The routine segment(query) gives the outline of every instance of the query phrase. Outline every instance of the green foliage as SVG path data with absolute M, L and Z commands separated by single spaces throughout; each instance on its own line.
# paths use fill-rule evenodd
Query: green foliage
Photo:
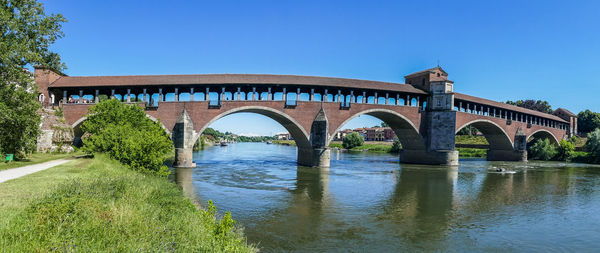
M 347 149 L 351 149 L 355 147 L 360 146 L 364 144 L 364 140 L 362 136 L 355 132 L 353 132 L 349 134 L 345 136 L 344 135 L 342 146 Z
M 487 149 L 466 148 L 465 148 L 456 148 L 457 151 L 459 151 L 459 157 L 462 158 L 485 158 L 487 155 Z
M 381 125 L 381 127 L 389 127 L 389 126 L 386 122 L 382 122 Z
M 529 100 L 508 101 L 505 103 L 508 104 L 513 105 L 545 113 L 549 113 L 549 114 L 553 113 L 553 109 L 552 109 L 550 104 L 546 101 L 529 99 Z
M 573 155 L 575 149 L 575 145 L 571 142 L 566 140 L 561 140 L 557 149 L 557 152 L 556 159 L 562 161 L 570 161 Z
M 203 133 L 204 135 L 208 135 L 212 136 L 215 140 L 219 140 L 219 138 L 223 138 L 226 135 L 214 129 L 209 127 L 210 128 L 206 128 Z
M 455 139 L 455 143 L 458 144 L 471 144 L 488 145 L 487 139 L 483 136 L 478 136 L 460 135 L 456 135 Z
M 596 162 L 600 161 L 600 128 L 599 128 L 588 134 L 587 140 L 585 144 L 585 147 L 592 157 L 592 159 Z
M 216 207 L 211 207 L 211 212 L 203 211 L 184 195 L 178 186 L 162 178 L 144 175 L 124 168 L 125 166 L 102 155 L 98 155 L 92 160 L 81 160 L 40 172 L 37 177 L 17 179 L 0 185 L 0 251 L 19 252 L 252 252 L 257 250 L 247 245 L 241 232 L 235 228 L 235 222 L 229 214 L 218 220 L 216 216 Z
M 593 131 L 598 128 L 600 128 L 600 113 L 593 112 L 589 110 L 581 111 L 578 115 L 578 131 L 584 133 L 588 133 Z
M 40 122 L 40 116 L 35 112 L 41 108 L 37 100 L 37 90 L 31 73 L 24 70 L 26 66 L 35 66 L 40 65 L 60 70 L 64 68 L 59 56 L 49 50 L 49 46 L 58 38 L 62 37 L 61 23 L 65 21 L 61 15 L 46 15 L 41 4 L 33 0 L 5 0 L 0 2 L 0 53 L 0 153 L 14 153 L 16 159 L 23 159 L 36 149 L 36 138 L 39 133 L 38 127 Z
M 395 138 L 390 152 L 395 153 L 397 153 L 401 151 L 402 150 L 402 146 L 398 138 Z
M 529 151 L 533 159 L 544 160 L 550 160 L 557 154 L 556 147 L 551 143 L 549 139 L 538 139 L 531 147 Z
M 472 136 L 476 135 L 479 131 L 479 130 L 471 125 L 467 125 L 469 126 L 464 127 L 458 131 L 457 135 L 465 135 Z
M 115 159 L 135 170 L 148 173 L 164 176 L 168 175 L 170 172 L 164 164 L 166 158 L 173 148 L 172 142 L 159 123 L 154 122 L 148 118 L 140 107 L 135 105 L 126 105 L 114 99 L 103 101 L 94 106 L 90 107 L 88 119 L 83 123 L 82 130 L 91 136 L 84 141 L 83 151 L 91 154 L 100 152 L 108 154 L 111 158 Z

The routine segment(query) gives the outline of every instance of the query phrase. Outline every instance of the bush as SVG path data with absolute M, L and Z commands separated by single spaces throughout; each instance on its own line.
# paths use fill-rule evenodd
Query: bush
M 588 134 L 588 137 L 586 142 L 585 145 L 586 150 L 590 153 L 594 161 L 600 161 L 600 129 L 597 129 L 592 132 Z
M 402 146 L 400 142 L 396 137 L 394 140 L 394 142 L 390 151 L 390 152 L 395 153 L 401 152 L 399 151 L 402 150 Z
M 94 106 L 90 107 L 88 119 L 83 123 L 82 130 L 90 135 L 84 142 L 83 151 L 90 154 L 98 152 L 107 154 L 112 158 L 117 160 L 135 170 L 161 176 L 167 176 L 170 172 L 164 164 L 166 157 L 173 149 L 173 144 L 159 123 L 154 122 L 147 117 L 141 108 L 135 105 L 126 105 L 114 99 L 110 99 L 101 102 Z
M 347 149 L 351 149 L 355 147 L 360 146 L 364 144 L 364 140 L 362 136 L 355 132 L 352 132 L 344 137 L 343 140 L 343 144 L 342 142 L 343 147 Z
M 549 160 L 553 158 L 556 154 L 556 149 L 554 145 L 552 145 L 549 139 L 538 139 L 530 149 L 531 156 L 533 159 L 544 160 Z
M 574 143 L 571 142 L 566 140 L 561 140 L 558 147 L 556 159 L 562 161 L 570 161 L 574 153 L 575 147 Z

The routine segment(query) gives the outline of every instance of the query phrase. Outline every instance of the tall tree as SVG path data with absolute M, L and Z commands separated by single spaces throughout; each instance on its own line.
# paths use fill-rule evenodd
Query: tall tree
M 508 104 L 513 105 L 525 108 L 542 112 L 551 114 L 552 112 L 553 114 L 553 110 L 550 104 L 546 101 L 539 100 L 535 101 L 536 100 L 527 99 L 529 100 L 508 101 L 505 103 Z
M 37 102 L 35 85 L 32 74 L 24 68 L 34 66 L 42 66 L 59 71 L 64 70 L 65 66 L 61 61 L 59 55 L 49 50 L 49 46 L 62 37 L 61 24 L 66 21 L 61 15 L 45 15 L 42 4 L 34 0 L 0 0 L 0 134 L 0 153 L 14 153 L 17 159 L 22 159 L 26 154 L 35 150 L 36 140 L 39 130 L 40 116 L 36 113 L 40 106 Z
M 588 133 L 593 131 L 598 128 L 600 128 L 600 113 L 593 112 L 589 110 L 581 111 L 578 115 L 578 131 L 584 133 Z

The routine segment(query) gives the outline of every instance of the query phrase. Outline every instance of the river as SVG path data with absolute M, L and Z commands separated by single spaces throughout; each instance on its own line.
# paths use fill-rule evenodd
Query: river
M 225 147 L 212 147 L 195 153 L 193 157 L 198 167 L 191 169 L 178 169 L 175 176 L 187 195 L 202 203 L 212 199 L 221 211 L 228 210 L 242 227 L 250 243 L 256 244 L 264 252 L 343 252 L 494 251 L 543 252 L 552 251 L 591 252 L 600 248 L 600 166 L 551 162 L 490 162 L 482 160 L 462 160 L 459 168 L 399 164 L 397 156 L 388 154 L 331 152 L 331 168 L 323 169 L 300 167 L 296 165 L 296 147 L 238 142 Z M 495 173 L 496 168 L 506 168 L 510 173 Z

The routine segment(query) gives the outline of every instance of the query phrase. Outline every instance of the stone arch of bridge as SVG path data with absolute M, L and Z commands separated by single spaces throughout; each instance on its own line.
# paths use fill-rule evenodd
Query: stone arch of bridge
M 303 128 L 301 124 L 292 117 L 281 111 L 269 107 L 261 106 L 245 106 L 233 109 L 232 109 L 222 113 L 214 117 L 209 121 L 203 125 L 195 135 L 193 144 L 195 143 L 203 131 L 216 121 L 226 116 L 238 113 L 256 113 L 265 116 L 274 120 L 284 127 L 290 134 L 295 141 L 298 148 L 301 149 L 310 149 L 311 145 L 309 139 L 309 133 Z
M 512 138 L 506 132 L 503 128 L 496 123 L 492 121 L 484 119 L 478 119 L 469 122 L 457 128 L 456 133 L 457 133 L 462 129 L 470 125 L 471 125 L 480 131 L 484 136 L 488 142 L 490 150 L 514 150 L 514 143 Z
M 536 139 L 549 139 L 552 144 L 556 146 L 560 145 L 559 144 L 559 141 L 553 133 L 547 130 L 543 129 L 539 129 L 527 136 L 528 145 L 534 141 Z
M 332 133 L 340 131 L 343 126 L 353 119 L 361 115 L 367 115 L 372 116 L 386 123 L 394 132 L 402 145 L 403 149 L 416 150 L 425 150 L 425 143 L 417 128 L 408 118 L 401 114 L 392 110 L 386 109 L 369 109 L 354 114 L 341 123 Z M 328 139 L 327 146 L 334 139 L 333 133 Z

